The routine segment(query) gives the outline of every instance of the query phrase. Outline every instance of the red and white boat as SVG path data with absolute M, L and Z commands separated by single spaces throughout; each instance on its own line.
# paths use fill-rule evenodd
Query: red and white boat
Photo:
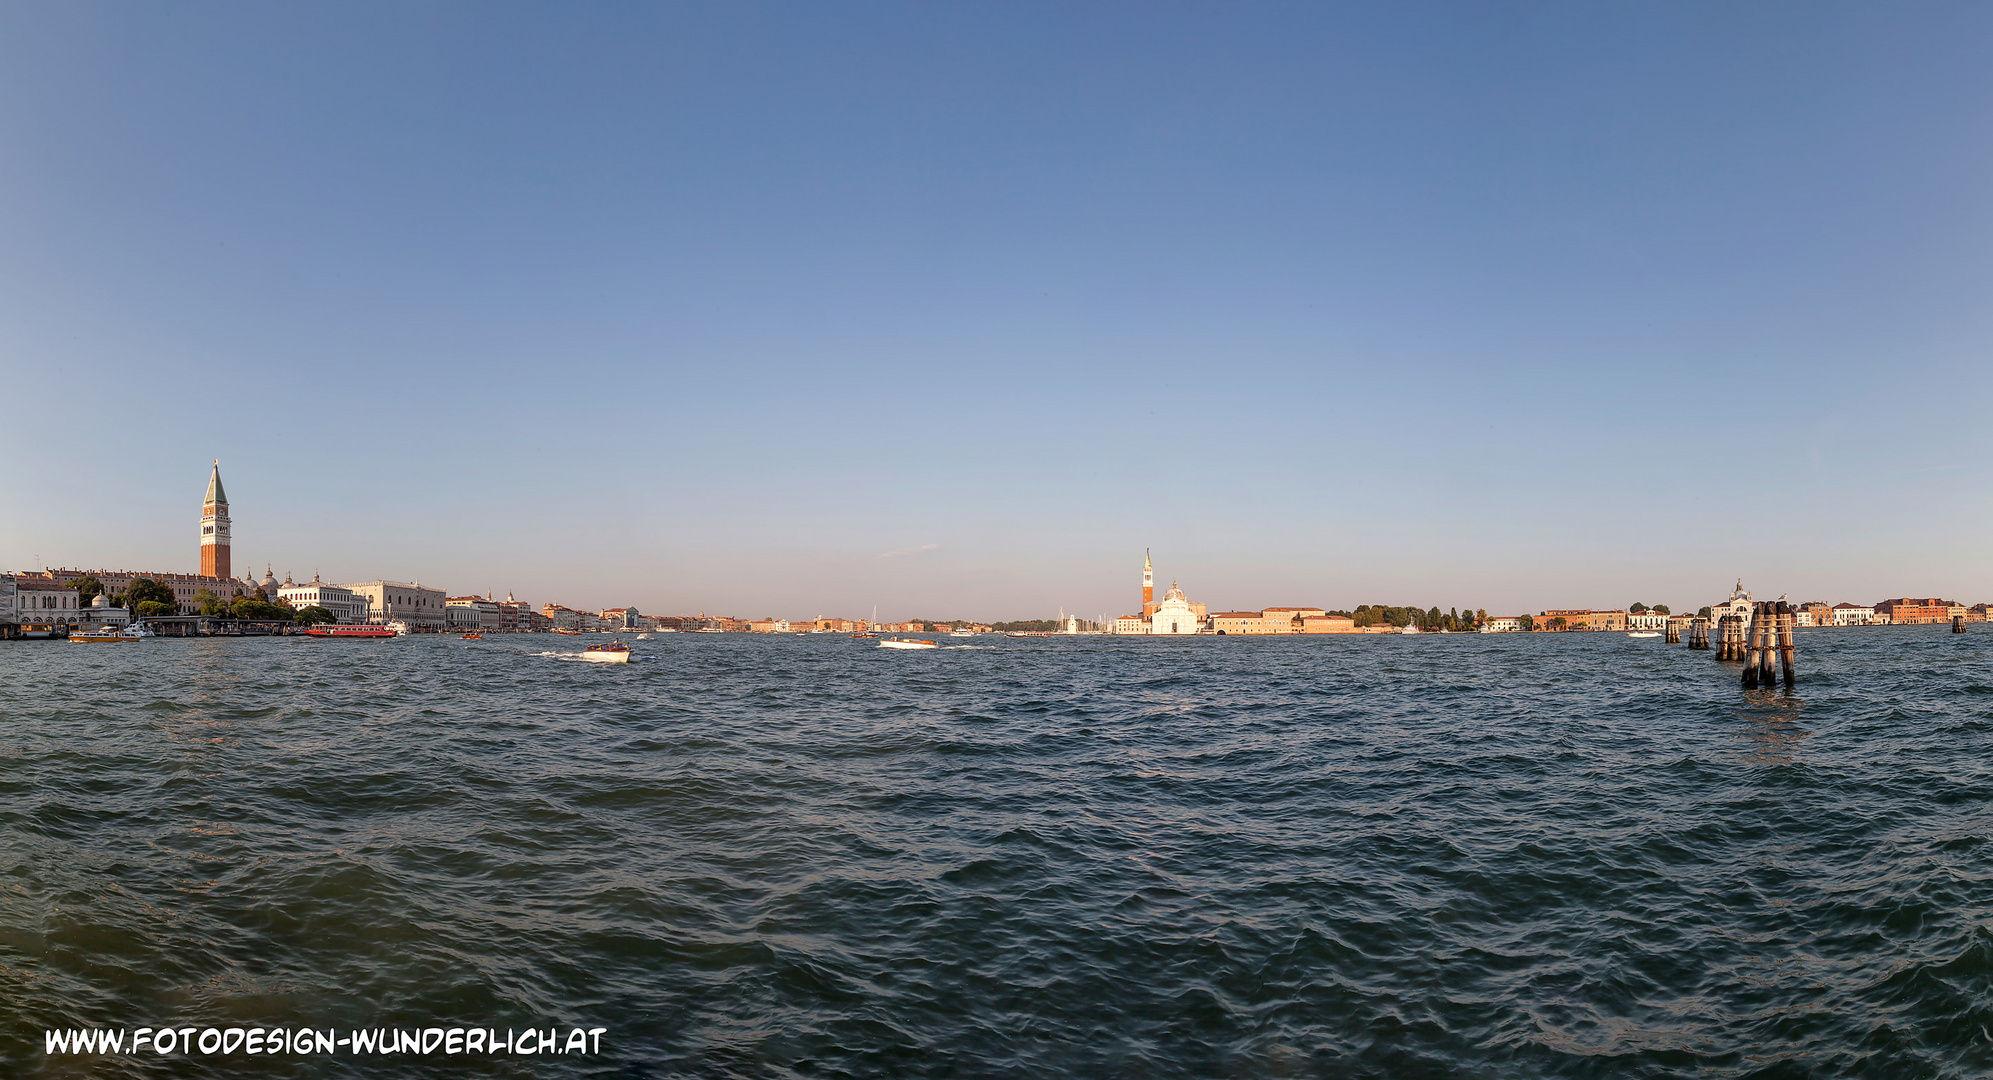
M 331 638 L 380 639 L 400 636 L 400 632 L 394 627 L 377 625 L 358 625 L 318 624 L 305 629 L 305 636 L 316 638 Z
M 590 645 L 586 647 L 581 655 L 584 660 L 600 662 L 628 663 L 630 659 L 630 648 L 619 639 L 610 643 Z
M 878 647 L 896 649 L 935 649 L 939 647 L 939 642 L 930 639 L 903 637 L 889 637 L 878 641 Z

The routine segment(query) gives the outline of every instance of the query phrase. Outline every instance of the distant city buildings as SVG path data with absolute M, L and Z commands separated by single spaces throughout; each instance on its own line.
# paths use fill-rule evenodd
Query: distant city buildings
M 340 585 L 365 603 L 364 622 L 373 624 L 404 623 L 411 629 L 441 630 L 446 627 L 445 605 L 446 595 L 444 590 L 388 580 L 367 581 Z
M 1899 598 L 1878 602 L 1873 609 L 1878 617 L 1886 616 L 1888 622 L 1894 625 L 1951 623 L 1955 616 L 1964 616 L 1969 611 L 1967 607 L 1954 601 L 1932 598 L 1919 599 Z
M 324 608 L 331 613 L 338 624 L 358 624 L 367 622 L 368 603 L 365 597 L 349 588 L 320 581 L 315 572 L 311 581 L 301 585 L 292 584 L 279 587 L 276 598 L 296 609 L 315 606 Z
M 882 624 L 839 618 L 745 620 L 727 616 L 647 616 L 631 605 L 591 612 L 550 603 L 538 609 L 510 595 L 503 601 L 473 595 L 451 596 L 441 589 L 387 579 L 341 584 L 324 583 L 315 571 L 309 582 L 277 581 L 270 563 L 259 582 L 250 568 L 242 579 L 232 577 L 232 510 L 215 460 L 212 465 L 201 507 L 198 550 L 200 573 L 62 568 L 0 574 L 0 637 L 23 625 L 73 626 L 88 623 L 115 624 L 138 614 L 119 602 L 143 577 L 159 586 L 148 598 L 164 600 L 170 616 L 186 617 L 249 597 L 292 609 L 323 608 L 339 623 L 402 623 L 412 630 L 493 633 L 567 630 L 800 633 L 919 632 L 931 624 L 915 621 Z M 1585 632 L 1685 630 L 1694 616 L 1648 609 L 1548 609 L 1538 614 L 1488 617 L 1485 613 L 1359 606 L 1353 614 L 1300 605 L 1210 613 L 1204 604 L 1191 600 L 1176 580 L 1158 601 L 1152 555 L 1145 550 L 1139 613 L 1114 618 L 1106 628 L 1114 634 L 1152 636 L 1266 636 L 1304 634 L 1393 633 L 1415 627 L 1492 632 Z M 1955 618 L 1977 623 L 1993 619 L 1993 604 L 1965 605 L 1949 599 L 1901 597 L 1867 605 L 1810 601 L 1794 606 L 1797 627 L 1948 624 Z M 1750 616 L 1756 603 L 1739 579 L 1728 598 L 1705 609 L 1712 621 L 1727 615 Z M 77 585 L 94 578 L 98 591 L 86 602 Z M 990 626 L 958 622 L 949 624 L 987 633 Z M 161 606 L 151 605 L 146 617 L 157 617 Z

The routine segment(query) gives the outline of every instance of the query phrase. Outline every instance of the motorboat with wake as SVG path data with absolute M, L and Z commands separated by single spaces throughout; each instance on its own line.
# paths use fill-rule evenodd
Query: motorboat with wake
M 608 643 L 587 645 L 580 655 L 583 660 L 598 662 L 619 663 L 629 663 L 631 652 L 629 647 L 619 639 Z
M 935 649 L 939 647 L 939 642 L 929 639 L 898 637 L 882 638 L 878 643 L 878 647 L 897 649 Z

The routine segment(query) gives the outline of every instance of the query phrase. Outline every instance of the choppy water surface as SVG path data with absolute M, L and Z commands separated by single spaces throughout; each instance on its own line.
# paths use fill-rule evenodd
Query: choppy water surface
M 628 667 L 571 663 L 572 640 L 170 641 L 115 646 L 0 642 L 0 1018 L 0 1071 L 29 1075 L 153 1075 L 194 1066 L 154 1058 L 44 1058 L 41 1029 L 82 1025 L 577 1025 L 609 1028 L 596 1058 L 234 1060 L 259 1075 L 1129 1076 L 1978 1076 L 1993 1071 L 1989 731 L 1993 731 L 1993 634 L 1978 626 L 1802 632 L 1800 692 L 1741 692 L 1734 667 L 1654 641 L 1605 634 L 1171 641 L 977 639 L 978 647 L 902 653 L 844 639 L 680 635 L 643 640 Z

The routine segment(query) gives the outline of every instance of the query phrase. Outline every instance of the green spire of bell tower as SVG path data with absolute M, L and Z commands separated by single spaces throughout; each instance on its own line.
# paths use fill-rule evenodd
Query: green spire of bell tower
M 218 460 L 216 458 L 204 501 L 207 504 L 221 503 L 226 505 L 227 499 L 219 475 Z

